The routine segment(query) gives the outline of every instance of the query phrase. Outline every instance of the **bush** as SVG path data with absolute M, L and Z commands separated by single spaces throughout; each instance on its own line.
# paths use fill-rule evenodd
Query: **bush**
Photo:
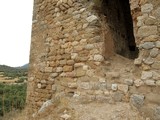
M 10 85 L 0 84 L 0 116 L 3 116 L 4 114 L 9 112 L 13 110 L 22 110 L 24 108 L 26 99 L 26 91 L 27 85 L 25 84 L 17 85 L 19 84 L 14 85 Z

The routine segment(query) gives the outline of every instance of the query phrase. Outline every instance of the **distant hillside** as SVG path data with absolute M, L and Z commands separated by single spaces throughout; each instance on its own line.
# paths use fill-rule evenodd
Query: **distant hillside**
M 0 65 L 0 72 L 15 71 L 16 69 L 16 68 L 4 65 Z
M 24 76 L 26 76 L 28 71 L 27 65 L 24 67 L 17 67 L 17 68 L 4 65 L 0 65 L 0 72 L 3 72 L 3 75 L 8 77 L 13 78 Z
M 24 69 L 28 69 L 29 63 L 25 64 L 22 66 L 16 68 Z

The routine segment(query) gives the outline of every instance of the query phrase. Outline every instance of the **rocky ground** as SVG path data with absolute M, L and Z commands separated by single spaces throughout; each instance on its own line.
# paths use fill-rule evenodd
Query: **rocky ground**
M 89 102 L 84 100 L 84 102 L 82 97 L 80 100 L 73 97 L 65 97 L 67 98 L 63 98 L 57 102 L 53 105 L 49 105 L 49 107 L 45 107 L 47 108 L 37 116 L 36 117 L 35 119 L 46 120 L 151 120 L 148 118 L 143 118 L 138 111 L 138 110 L 132 107 L 131 106 L 129 102 L 129 98 L 126 98 L 125 102 L 116 102 L 112 100 L 111 101 L 109 97 L 109 100 L 105 101 L 103 97 L 99 97 L 99 101 L 93 101 Z M 103 70 L 103 72 L 106 72 L 106 76 L 108 75 L 107 79 L 114 81 L 123 80 L 129 78 L 134 78 L 139 77 L 139 68 L 136 68 L 133 63 L 133 60 L 130 60 L 125 58 L 118 55 L 117 55 L 105 62 L 106 65 L 99 69 Z M 119 97 L 117 97 L 113 98 L 117 101 L 119 101 Z M 108 94 L 114 94 L 112 93 L 105 93 Z M 97 72 L 96 74 L 102 74 Z

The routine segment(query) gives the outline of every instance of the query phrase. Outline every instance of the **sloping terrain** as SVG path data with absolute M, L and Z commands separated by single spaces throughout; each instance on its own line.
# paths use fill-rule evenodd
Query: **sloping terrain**
M 39 119 L 42 120 L 145 120 L 149 120 L 149 118 L 143 118 L 137 110 L 130 106 L 129 99 L 126 95 L 125 101 L 127 102 L 115 102 L 108 100 L 105 101 L 103 98 L 104 97 L 100 98 L 100 101 L 93 101 L 89 102 L 83 101 L 83 98 L 79 100 L 78 98 L 74 97 L 70 97 L 62 98 L 59 100 L 52 102 L 54 103 L 47 106 L 49 107 L 44 108 L 44 111 L 35 116 L 35 120 Z M 118 55 L 117 55 L 105 62 L 106 65 L 101 68 L 100 67 L 101 71 L 105 72 L 109 82 L 115 81 L 119 81 L 130 78 L 135 78 L 139 76 L 139 72 L 138 68 L 135 67 L 132 60 L 127 59 Z M 105 93 L 108 94 L 113 94 L 111 93 Z M 97 74 L 101 74 L 99 73 L 97 72 Z

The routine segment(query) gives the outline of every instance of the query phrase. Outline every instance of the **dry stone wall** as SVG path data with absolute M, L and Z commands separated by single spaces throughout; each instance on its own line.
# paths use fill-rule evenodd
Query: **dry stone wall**
M 110 103 L 117 102 L 130 102 L 132 106 L 136 107 L 148 117 L 158 120 L 160 117 L 159 100 L 160 72 L 160 40 L 160 27 L 159 29 L 160 21 L 160 9 L 159 2 L 153 0 L 143 1 L 139 1 L 131 0 L 131 9 L 134 27 L 134 32 L 137 46 L 139 49 L 139 57 L 134 61 L 135 67 L 138 67 L 141 75 L 139 78 L 133 76 L 129 70 L 126 78 L 119 80 L 121 76 L 120 73 L 114 71 L 107 73 L 107 71 L 101 68 L 111 63 L 106 62 L 104 53 L 107 39 L 103 31 L 110 31 L 109 25 L 105 22 L 107 27 L 104 27 L 102 16 L 93 8 L 94 4 L 92 1 L 74 0 L 34 0 L 34 7 L 31 48 L 29 73 L 27 103 L 29 109 L 28 110 L 28 118 L 35 116 L 57 99 L 64 97 L 70 97 L 82 102 L 88 102 L 97 101 Z M 144 111 L 146 108 L 153 111 L 149 114 Z M 110 38 L 113 44 L 113 35 Z M 119 81 L 112 80 L 112 78 L 117 79 Z M 112 51 L 114 51 L 113 47 Z

